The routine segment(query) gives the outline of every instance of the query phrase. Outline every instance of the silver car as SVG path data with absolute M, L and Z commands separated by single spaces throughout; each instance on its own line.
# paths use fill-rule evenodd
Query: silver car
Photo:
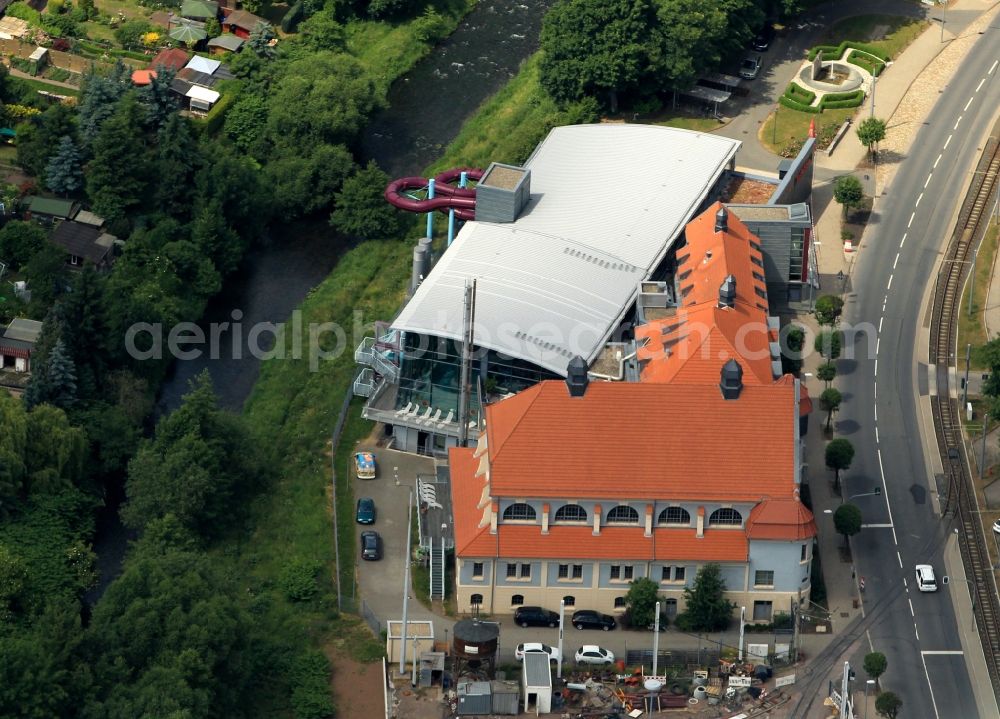
M 762 62 L 762 56 L 759 54 L 752 54 L 746 56 L 742 61 L 739 72 L 740 77 L 746 79 L 752 79 L 756 78 L 760 70 Z

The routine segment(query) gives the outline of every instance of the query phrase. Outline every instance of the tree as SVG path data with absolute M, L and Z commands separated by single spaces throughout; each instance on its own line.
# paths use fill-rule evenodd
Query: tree
M 870 652 L 864 658 L 863 663 L 863 667 L 868 676 L 878 682 L 879 678 L 887 670 L 887 658 L 882 652 Z
M 147 143 L 141 130 L 146 114 L 134 94 L 127 94 L 119 103 L 112 116 L 104 122 L 93 142 L 93 158 L 88 165 L 86 176 L 86 186 L 95 212 L 110 221 L 124 219 L 129 211 L 139 206 L 145 196 L 148 176 Z
M 395 238 L 401 235 L 408 223 L 401 213 L 384 201 L 383 191 L 390 178 L 371 160 L 366 167 L 359 170 L 345 181 L 342 188 L 335 196 L 334 210 L 329 222 L 340 231 L 349 235 L 370 239 Z
M 887 126 L 885 120 L 873 117 L 869 117 L 861 121 L 856 130 L 859 140 L 868 147 L 870 154 L 875 157 L 877 144 L 885 138 Z
M 879 715 L 888 719 L 896 719 L 902 706 L 902 701 L 894 692 L 881 692 L 877 697 L 875 703 L 875 709 Z
M 61 295 L 65 294 L 68 287 L 66 259 L 65 250 L 50 244 L 46 244 L 35 252 L 23 268 L 24 274 L 32 293 L 32 299 L 31 304 L 34 310 L 41 314 L 47 311 Z
M 653 74 L 659 25 L 654 4 L 647 0 L 561 0 L 552 7 L 544 18 L 541 35 L 543 56 L 540 68 L 542 86 L 559 103 L 569 103 L 589 95 L 599 97 L 613 113 L 618 111 L 619 94 L 639 89 L 646 78 Z
M 55 193 L 65 196 L 73 194 L 80 190 L 83 185 L 80 153 L 71 137 L 64 135 L 61 139 L 55 154 L 51 158 L 46 166 L 45 179 L 46 186 Z
M 118 60 L 106 75 L 102 75 L 92 72 L 85 74 L 80 97 L 79 110 L 79 126 L 81 139 L 85 147 L 90 147 L 104 123 L 115 113 L 119 99 L 133 86 L 131 80 L 131 68 Z
M 262 96 L 255 94 L 242 94 L 226 115 L 224 125 L 225 133 L 242 152 L 246 152 L 258 157 L 264 155 L 264 149 L 259 141 L 265 136 L 268 114 L 268 108 L 267 101 Z
M 834 513 L 833 519 L 836 531 L 844 536 L 846 546 L 848 538 L 860 532 L 863 519 L 861 511 L 855 504 L 848 503 L 840 505 Z
M 345 32 L 342 25 L 338 23 L 330 11 L 324 10 L 315 14 L 300 24 L 298 30 L 300 43 L 311 52 L 328 51 L 342 51 L 346 40 Z
M 114 35 L 117 42 L 125 49 L 137 49 L 142 47 L 143 43 L 143 36 L 150 32 L 154 29 L 152 25 L 145 20 L 139 19 L 127 20 L 114 30 Z
M 647 577 L 632 581 L 628 592 L 625 598 L 625 604 L 631 626 L 642 628 L 654 625 L 656 604 L 659 599 L 659 586 Z
M 64 411 L 50 404 L 43 404 L 34 408 L 27 416 L 27 444 L 25 449 L 26 487 L 27 494 L 47 493 L 54 494 L 68 487 L 79 484 L 84 476 L 84 469 L 88 446 L 84 431 L 72 425 Z
M 676 624 L 686 631 L 721 631 L 727 627 L 731 619 L 733 606 L 725 596 L 726 588 L 719 564 L 710 563 L 705 565 L 698 571 L 692 586 L 686 586 L 684 590 L 686 611 L 677 617 Z
M 75 142 L 77 138 L 77 115 L 74 108 L 58 103 L 48 107 L 43 113 L 17 125 L 17 162 L 28 174 L 38 177 L 42 176 L 49 160 L 57 150 L 62 137 L 69 135 Z
M 29 387 L 30 391 L 26 400 L 31 407 L 44 403 L 49 403 L 61 408 L 69 408 L 76 400 L 76 375 L 75 368 L 62 340 L 60 338 L 49 355 L 44 372 L 38 374 L 37 383 L 33 377 Z
M 842 395 L 837 389 L 832 387 L 824 390 L 820 396 L 820 408 L 827 413 L 826 429 L 829 431 L 831 427 L 833 414 L 839 410 L 842 400 Z
M 790 324 L 782 328 L 779 336 L 780 340 L 782 368 L 783 373 L 798 374 L 802 366 L 803 350 L 805 343 L 805 333 L 801 326 Z
M 815 314 L 817 319 L 821 325 L 834 325 L 842 312 L 844 303 L 843 299 L 835 295 L 824 295 L 816 299 L 815 306 Z
M 816 373 L 817 378 L 825 383 L 826 388 L 829 388 L 830 384 L 835 378 L 837 373 L 836 364 L 833 362 L 825 362 L 818 367 Z
M 287 218 L 292 219 L 328 208 L 347 177 L 355 167 L 352 155 L 347 148 L 339 145 L 321 145 L 308 154 L 284 157 L 273 160 L 266 165 L 265 172 L 273 188 L 275 201 Z
M 157 134 L 157 145 L 155 195 L 157 205 L 161 211 L 178 220 L 185 221 L 190 218 L 192 209 L 190 189 L 194 181 L 195 175 L 201 164 L 197 141 L 192 133 L 190 121 L 177 113 L 171 113 Z
M 272 41 L 277 37 L 273 27 L 268 23 L 264 22 L 260 22 L 250 31 L 247 43 L 251 50 L 259 57 L 268 59 L 272 59 L 277 55 L 276 50 Z
M 834 471 L 835 475 L 835 485 L 839 490 L 840 482 L 840 472 L 849 469 L 854 457 L 855 449 L 848 439 L 841 438 L 837 438 L 828 443 L 825 450 L 825 461 L 826 467 Z
M 858 178 L 853 175 L 845 175 L 840 177 L 835 181 L 834 188 L 834 199 L 844 207 L 844 216 L 846 219 L 848 210 L 860 206 L 864 196 L 862 184 Z
M 823 357 L 829 361 L 835 360 L 840 357 L 842 345 L 842 333 L 837 330 L 827 330 L 818 334 L 814 342 L 814 349 Z
M 161 66 L 156 68 L 155 76 L 151 76 L 149 84 L 139 89 L 138 94 L 140 100 L 146 108 L 148 125 L 153 129 L 158 131 L 165 126 L 169 119 L 175 115 L 178 108 L 177 94 L 172 90 L 171 86 L 176 74 L 173 69 Z
M 13 220 L 6 223 L 0 230 L 0 259 L 10 264 L 14 270 L 24 267 L 33 256 L 47 245 L 47 237 L 45 232 L 35 223 Z

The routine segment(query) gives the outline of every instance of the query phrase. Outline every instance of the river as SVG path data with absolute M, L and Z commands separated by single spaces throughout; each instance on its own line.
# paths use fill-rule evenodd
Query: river
M 481 103 L 504 85 L 537 47 L 542 15 L 553 0 L 521 3 L 481 0 L 452 35 L 390 88 L 387 109 L 375 116 L 363 136 L 361 146 L 364 159 L 373 159 L 391 175 L 415 174 L 435 160 Z M 241 269 L 226 280 L 223 291 L 210 302 L 201 326 L 234 322 L 234 312 L 238 310 L 244 338 L 240 352 L 229 351 L 232 345 L 223 341 L 224 350 L 216 360 L 205 354 L 192 360 L 176 360 L 162 387 L 155 408 L 158 417 L 178 407 L 191 379 L 208 369 L 222 408 L 240 412 L 260 372 L 259 361 L 248 352 L 246 339 L 252 324 L 286 321 L 312 288 L 329 274 L 347 243 L 324 225 L 326 220 L 275 226 L 271 244 L 251 250 Z M 107 505 L 98 516 L 94 549 L 98 556 L 99 583 L 86 595 L 87 603 L 94 604 L 120 572 L 130 534 L 121 524 L 118 513 L 121 496 L 109 496 Z

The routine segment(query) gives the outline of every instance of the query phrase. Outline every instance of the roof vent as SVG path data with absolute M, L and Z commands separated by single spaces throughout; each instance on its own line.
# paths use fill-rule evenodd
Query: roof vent
M 720 386 L 724 399 L 729 400 L 737 400 L 743 387 L 742 378 L 743 374 L 743 370 L 740 364 L 734 359 L 729 359 L 722 368 Z
M 727 230 L 728 226 L 728 213 L 726 208 L 722 205 L 715 216 L 715 232 L 722 232 Z
M 709 250 L 707 250 L 705 254 L 705 258 L 704 262 L 708 262 L 712 257 L 712 252 L 709 248 Z
M 732 308 L 735 306 L 736 292 L 736 279 L 734 275 L 730 274 L 724 280 L 719 289 L 719 307 L 727 307 Z
M 589 383 L 587 362 L 580 356 L 576 355 L 568 362 L 566 382 L 571 397 L 582 397 L 585 393 Z

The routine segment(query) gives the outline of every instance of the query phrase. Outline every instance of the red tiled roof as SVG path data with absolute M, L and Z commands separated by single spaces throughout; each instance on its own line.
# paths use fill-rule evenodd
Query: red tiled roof
M 570 397 L 564 381 L 548 380 L 488 407 L 486 427 L 491 464 L 492 496 L 615 499 L 649 499 L 755 501 L 763 495 L 790 496 L 794 490 L 794 424 L 798 417 L 793 384 L 745 385 L 737 400 L 724 400 L 716 377 L 714 385 L 591 382 L 583 397 Z
M 782 498 L 780 499 L 766 499 L 753 509 L 747 522 L 746 536 L 754 540 L 785 540 L 792 541 L 812 538 L 818 533 L 813 514 L 796 498 Z
M 466 549 L 474 544 L 479 551 L 483 534 L 493 539 L 489 533 L 489 525 L 484 528 L 478 527 L 484 513 L 477 508 L 485 483 L 485 478 L 475 476 L 479 461 L 474 456 L 475 449 L 450 447 L 449 454 L 450 485 L 454 527 L 456 553 L 463 556 Z
M 722 363 L 731 358 L 738 360 L 744 369 L 744 382 L 748 384 L 768 384 L 774 381 L 770 343 L 777 338 L 769 329 L 766 293 L 763 270 L 761 252 L 753 247 L 754 235 L 733 213 L 727 213 L 727 231 L 715 232 L 716 213 L 723 206 L 717 202 L 689 223 L 686 228 L 687 245 L 678 251 L 679 263 L 677 271 L 681 295 L 681 304 L 675 316 L 636 327 L 636 338 L 641 344 L 637 357 L 646 363 L 640 376 L 643 382 L 715 382 Z M 730 275 L 735 281 L 734 307 L 719 307 L 719 289 Z
M 133 84 L 138 86 L 149 85 L 156 76 L 157 74 L 155 70 L 143 70 L 141 69 L 133 71 L 131 77 Z
M 153 59 L 148 68 L 154 70 L 160 67 L 176 70 L 182 69 L 188 63 L 189 53 L 179 48 L 173 48 L 160 51 Z

